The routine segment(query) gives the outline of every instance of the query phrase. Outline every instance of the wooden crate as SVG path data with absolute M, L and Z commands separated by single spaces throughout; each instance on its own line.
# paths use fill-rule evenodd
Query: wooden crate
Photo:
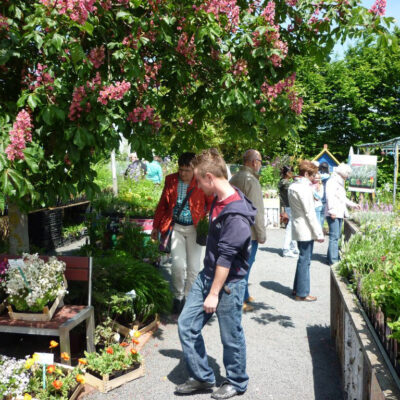
M 33 321 L 46 322 L 51 320 L 58 307 L 64 306 L 63 299 L 65 295 L 59 294 L 50 308 L 50 310 L 46 305 L 43 309 L 42 313 L 32 313 L 14 312 L 11 305 L 7 305 L 8 313 L 10 319 L 15 320 Z M 65 289 L 68 287 L 67 282 L 65 276 L 63 276 L 64 284 Z
M 149 324 L 138 330 L 142 334 L 143 334 L 150 331 L 156 331 L 160 322 L 159 316 L 160 315 L 156 314 L 154 320 Z M 132 328 L 127 327 L 116 322 L 115 322 L 114 326 L 117 331 L 117 332 L 126 337 L 129 336 L 129 333 Z M 137 329 L 137 326 L 133 326 L 134 329 Z
M 98 389 L 102 393 L 106 393 L 126 383 L 144 376 L 145 372 L 144 362 L 142 361 L 141 365 L 136 369 L 130 372 L 120 376 L 116 378 L 110 379 L 108 374 L 103 375 L 103 379 L 100 379 L 87 372 L 85 374 L 85 383 L 94 387 Z
M 36 321 L 45 322 L 51 320 L 57 308 L 63 300 L 64 295 L 59 295 L 54 302 L 50 309 L 46 305 L 44 308 L 42 313 L 32 313 L 14 312 L 10 305 L 7 306 L 9 318 L 13 320 Z

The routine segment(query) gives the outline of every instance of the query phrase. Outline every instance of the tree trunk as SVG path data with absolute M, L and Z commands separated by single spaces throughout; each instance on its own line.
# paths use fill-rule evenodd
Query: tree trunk
M 10 254 L 20 254 L 23 252 L 29 252 L 29 246 L 28 223 L 28 215 L 20 210 L 18 206 L 14 204 L 8 204 L 9 227 L 10 231 L 9 240 L 9 248 Z

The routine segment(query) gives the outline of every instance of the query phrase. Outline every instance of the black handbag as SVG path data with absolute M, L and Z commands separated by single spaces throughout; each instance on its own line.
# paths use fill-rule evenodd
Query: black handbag
M 159 251 L 165 253 L 170 253 L 171 251 L 171 241 L 174 222 L 173 220 L 165 233 L 160 235 L 159 244 Z M 177 214 L 176 218 L 180 218 L 179 217 L 185 205 L 194 189 L 193 187 L 187 194 L 180 207 Z

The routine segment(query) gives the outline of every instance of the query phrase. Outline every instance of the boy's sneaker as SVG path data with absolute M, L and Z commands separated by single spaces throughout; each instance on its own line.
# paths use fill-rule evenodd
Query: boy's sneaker
M 297 253 L 296 255 L 293 251 L 284 250 L 282 256 L 285 257 L 295 258 L 297 257 Z

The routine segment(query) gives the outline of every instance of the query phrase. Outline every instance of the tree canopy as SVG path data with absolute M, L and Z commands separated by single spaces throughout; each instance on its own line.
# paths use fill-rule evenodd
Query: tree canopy
M 301 67 L 299 71 L 299 79 L 305 87 L 304 128 L 300 134 L 300 139 L 305 155 L 316 155 L 326 142 L 329 148 L 343 160 L 347 158 L 350 146 L 357 144 L 383 141 L 400 136 L 400 52 L 385 48 L 378 48 L 367 41 L 362 41 L 350 49 L 343 60 L 335 61 L 318 66 L 312 58 L 303 58 Z M 397 29 L 390 39 L 397 40 L 400 33 Z
M 250 138 L 266 137 L 270 140 L 295 131 L 301 121 L 303 98 L 295 74 L 299 55 L 312 55 L 320 62 L 330 52 L 337 40 L 352 36 L 365 36 L 378 31 L 384 43 L 396 46 L 396 41 L 389 42 L 388 28 L 393 19 L 380 17 L 380 9 L 367 10 L 359 6 L 359 0 L 279 0 L 273 1 L 215 0 L 2 0 L 0 11 L 0 209 L 7 199 L 20 204 L 51 204 L 57 197 L 66 198 L 84 190 L 89 197 L 97 190 L 91 164 L 100 154 L 117 147 L 121 135 L 126 137 L 140 156 L 149 155 L 151 150 L 167 145 L 174 151 L 205 145 L 216 130 L 227 132 L 232 143 L 244 135 Z

